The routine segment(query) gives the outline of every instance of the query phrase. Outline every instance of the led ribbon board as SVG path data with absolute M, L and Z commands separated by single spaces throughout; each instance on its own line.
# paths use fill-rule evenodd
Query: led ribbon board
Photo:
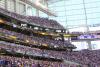
M 87 35 L 82 35 L 78 36 L 78 39 L 92 39 L 96 38 L 96 35 L 89 34 L 91 35 L 85 34 Z

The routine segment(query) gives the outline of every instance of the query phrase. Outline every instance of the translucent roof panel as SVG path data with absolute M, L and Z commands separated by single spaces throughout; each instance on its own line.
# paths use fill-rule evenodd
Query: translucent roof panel
M 59 1 L 48 5 L 49 7 L 49 9 L 53 10 L 57 13 L 58 17 L 54 18 L 56 17 L 50 17 L 51 19 L 55 19 L 56 20 L 66 28 L 71 28 L 75 26 L 79 27 L 83 25 L 83 24 L 86 25 L 100 24 L 100 0 L 62 0 L 64 1 Z

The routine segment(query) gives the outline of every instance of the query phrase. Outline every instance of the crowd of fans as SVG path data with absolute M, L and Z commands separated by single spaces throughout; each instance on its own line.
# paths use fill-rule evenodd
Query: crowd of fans
M 0 45 L 0 47 L 8 49 L 12 49 L 17 52 L 22 53 L 26 53 L 30 55 L 33 55 L 31 54 L 39 56 L 52 57 L 58 58 L 65 59 L 69 61 L 77 62 L 83 65 L 86 65 L 92 67 L 97 67 L 95 66 L 99 67 L 100 61 L 100 50 L 96 50 L 92 51 L 88 50 L 76 51 L 69 53 L 71 52 L 65 52 L 67 51 L 63 52 L 55 51 L 50 50 L 52 51 L 48 50 L 42 50 L 35 48 L 28 47 L 15 44 L 11 43 L 7 43 L 2 41 Z M 62 41 L 57 41 L 59 42 L 47 39 L 45 39 L 37 37 L 33 36 L 35 37 L 28 36 L 20 33 L 13 32 L 2 28 L 0 28 L 0 35 L 3 34 L 2 37 L 6 37 L 15 36 L 18 40 L 22 40 L 27 42 L 28 41 L 34 45 L 39 45 L 39 43 L 43 44 L 47 44 L 54 45 L 55 44 L 56 46 L 56 44 L 60 46 Z M 63 43 L 62 44 L 63 46 Z
M 46 18 L 42 18 L 34 16 L 25 16 L 15 13 L 9 11 L 2 8 L 0 8 L 0 13 L 4 14 L 5 15 L 9 16 L 18 20 L 29 23 L 35 25 L 49 28 L 60 29 L 64 29 L 64 27 L 57 22 L 57 21 Z
M 69 42 L 64 42 L 59 40 L 52 40 L 52 39 L 48 39 L 48 38 L 41 38 L 41 37 L 36 37 L 36 36 L 28 36 L 20 33 L 16 33 L 17 32 L 10 31 L 2 28 L 0 28 L 0 33 L 2 33 L 4 35 L 4 37 L 9 37 L 10 38 L 11 36 L 14 36 L 17 40 L 20 40 L 25 42 L 29 42 L 30 44 L 33 44 L 33 45 L 43 45 L 44 46 L 66 47 L 67 46 L 68 47 L 68 46 L 71 46 L 71 44 Z M 72 45 L 73 46 L 73 45 Z
M 16 44 L 12 43 L 4 42 L 5 41 L 0 41 L 0 48 L 3 48 L 9 50 L 9 49 L 15 51 L 19 53 L 21 53 L 25 54 L 25 53 L 29 55 L 33 55 L 32 54 L 36 56 L 36 55 L 39 56 L 49 57 L 47 56 L 52 57 L 57 57 L 55 58 L 60 57 L 61 57 L 65 60 L 79 63 L 81 67 L 100 67 L 99 63 L 100 65 L 100 50 L 83 50 L 79 51 L 67 52 L 66 51 L 62 52 L 49 50 L 43 50 L 35 48 L 33 48 L 29 47 Z M 50 66 L 51 64 L 51 66 L 52 67 L 69 67 L 67 65 L 62 62 L 63 63 L 57 62 L 53 62 L 52 61 L 52 65 L 51 63 L 50 61 L 46 61 L 48 63 L 46 65 L 49 63 Z M 25 63 L 21 61 L 23 60 L 20 61 L 19 63 L 17 59 L 23 59 L 25 58 L 15 58 L 13 61 L 15 62 L 16 59 L 16 64 L 20 64 Z M 78 67 L 76 65 L 72 65 L 71 67 Z M 52 66 L 53 65 L 55 65 L 55 64 L 56 63 L 56 65 L 58 65 L 60 64 L 60 66 L 56 66 Z M 31 64 L 26 64 L 28 65 L 32 64 L 30 62 L 26 62 Z M 62 65 L 66 65 L 67 66 L 62 66 Z M 13 60 L 13 57 L 9 57 L 12 58 Z M 35 60 L 31 60 L 34 61 L 35 63 Z M 46 62 L 44 61 L 42 61 L 42 62 Z M 29 60 L 31 59 L 26 59 Z M 45 67 L 45 66 L 41 66 L 44 67 Z M 8 57 L 7 55 L 6 57 Z M 0 62 L 1 64 L 1 60 Z M 45 65 L 44 63 L 43 65 Z M 47 65 L 46 67 L 48 67 Z M 40 61 L 39 62 L 40 64 Z
M 47 57 L 51 58 L 55 58 L 62 59 L 63 57 L 63 52 L 62 51 L 60 52 L 58 51 L 46 50 L 36 48 L 32 48 L 30 47 L 24 46 L 17 44 L 7 42 L 3 41 L 0 41 L 0 48 L 8 50 L 13 50 L 14 52 L 21 53 L 24 55 L 24 54 L 29 55 L 38 56 L 42 57 L 43 56 L 49 58 Z
M 86 50 L 76 51 L 69 53 L 64 54 L 67 56 L 65 58 L 68 60 L 74 61 L 84 65 L 87 65 L 89 67 L 100 67 L 100 50 L 92 50 L 84 49 Z
M 0 55 L 0 67 L 68 67 L 67 64 L 66 64 L 59 62 L 57 62 L 45 61 L 30 59 L 32 58 L 26 59 L 24 57 L 20 58 L 15 57 L 5 56 Z
M 29 16 L 28 18 L 29 22 L 36 22 L 36 24 L 46 27 L 44 26 L 49 27 L 51 26 L 52 28 L 59 29 L 64 29 L 63 26 L 62 26 L 56 21 L 46 18 L 42 18 L 33 16 Z
M 4 56 L 0 55 L 0 65 L 4 67 L 68 67 L 68 64 L 67 64 L 63 62 L 59 62 L 55 61 L 57 62 L 47 61 L 35 60 L 31 58 L 27 59 L 23 58 L 25 57 L 19 58 L 15 57 L 11 56 L 13 57 L 8 56 Z M 48 50 L 43 50 L 35 48 L 33 48 L 29 47 L 16 44 L 12 43 L 9 43 L 4 41 L 0 41 L 0 49 L 5 49 L 11 51 L 13 50 L 15 52 L 24 54 L 36 56 L 49 57 L 58 58 L 59 56 L 59 58 L 64 56 L 63 53 L 63 52 Z M 76 67 L 76 65 L 72 64 L 74 65 L 70 65 Z

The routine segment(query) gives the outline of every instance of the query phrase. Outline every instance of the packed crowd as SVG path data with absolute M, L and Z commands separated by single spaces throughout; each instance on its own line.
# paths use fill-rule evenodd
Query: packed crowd
M 29 42 L 31 44 L 36 45 L 40 45 L 49 46 L 62 47 L 60 48 L 65 47 L 71 47 L 72 46 L 73 48 L 73 45 L 68 42 L 64 42 L 59 40 L 54 40 L 46 38 L 44 38 L 33 36 L 29 36 L 19 33 L 18 33 L 11 31 L 1 28 L 0 29 L 0 33 L 4 34 L 2 36 L 4 35 L 4 37 L 9 37 L 9 39 L 12 35 L 13 36 L 18 40 L 24 41 L 25 42 Z
M 66 59 L 69 60 L 77 62 L 84 65 L 88 65 L 90 67 L 100 67 L 100 50 L 90 50 L 84 49 L 86 50 L 76 51 L 69 53 L 64 54 L 66 55 Z
M 65 59 L 69 61 L 77 62 L 83 65 L 86 65 L 92 67 L 97 67 L 95 66 L 100 67 L 99 63 L 100 65 L 100 50 L 96 50 L 92 51 L 88 50 L 76 51 L 69 53 L 71 52 L 61 52 L 46 50 L 42 50 L 35 48 L 28 47 L 15 44 L 11 43 L 1 42 L 0 46 L 1 48 L 12 49 L 17 52 L 21 53 L 25 53 L 28 52 L 26 53 L 30 55 L 34 54 L 32 55 L 42 56 L 49 57 L 47 56 L 52 57 L 53 57 Z M 56 41 L 51 40 L 47 39 L 45 39 L 37 37 L 33 36 L 35 37 L 28 36 L 23 34 L 10 31 L 9 31 L 5 29 L 0 28 L 0 35 L 2 35 L 2 37 L 16 36 L 15 37 L 19 39 L 17 40 L 29 41 L 30 43 L 30 40 L 32 44 L 35 43 L 33 44 L 38 45 L 38 43 L 45 44 L 47 44 L 54 45 L 54 44 L 58 46 L 59 45 L 60 46 L 62 41 L 58 41 L 56 44 Z M 63 46 L 63 43 L 62 44 Z
M 11 50 L 12 52 L 12 50 L 17 53 L 20 53 L 24 55 L 27 54 L 25 55 L 30 55 L 42 57 L 49 58 L 55 58 L 62 59 L 63 57 L 63 52 L 55 51 L 50 50 L 46 50 L 35 48 L 33 48 L 21 45 L 7 42 L 3 41 L 0 41 L 0 48 L 8 50 Z
M 65 57 L 67 56 L 63 54 L 67 53 L 65 51 L 63 52 L 48 50 L 41 50 L 36 48 L 32 48 L 20 45 L 12 43 L 9 43 L 4 41 L 0 41 L 0 50 L 2 48 L 8 50 L 13 50 L 15 52 L 25 54 L 26 53 L 28 55 L 38 56 L 49 57 L 47 56 L 51 57 L 55 57 L 56 58 L 65 56 Z M 18 65 L 17 66 L 18 67 L 20 67 L 22 64 L 22 67 L 37 67 L 39 66 L 32 66 L 34 62 L 35 64 L 36 65 L 37 65 L 37 62 L 35 62 L 37 60 L 32 60 L 31 58 L 32 64 L 30 61 L 30 59 L 27 59 L 27 62 L 25 58 L 20 58 L 5 56 L 0 56 L 3 58 L 0 58 L 0 63 L 2 66 L 3 64 L 8 66 L 6 67 L 11 67 L 11 65 Z M 38 63 L 39 63 L 41 67 L 68 67 L 68 65 L 70 65 L 70 67 L 72 66 L 73 67 L 77 67 L 75 64 L 67 64 L 63 62 L 56 62 L 44 61 L 40 61 L 39 59 Z M 72 61 L 72 59 L 68 58 L 71 59 L 67 61 Z M 85 66 L 87 65 L 83 66 L 83 67 L 87 67 Z M 63 59 L 65 59 L 64 57 Z M 15 67 L 16 67 L 16 66 L 13 66 Z
M 57 22 L 57 21 L 46 18 L 42 18 L 34 16 L 24 16 L 16 13 L 10 12 L 9 11 L 2 8 L 0 8 L 0 13 L 4 14 L 5 15 L 9 16 L 18 20 L 29 23 L 35 25 L 49 28 L 60 29 L 64 29 L 64 27 Z
M 24 57 L 20 58 L 15 57 L 5 56 L 0 55 L 0 67 L 68 67 L 67 64 L 59 62 L 57 62 L 45 61 L 30 59 L 32 58 L 26 59 Z
M 8 56 L 4 56 L 0 55 L 0 66 L 3 67 L 1 66 L 6 67 L 68 67 L 69 64 L 67 64 L 63 62 L 59 62 L 55 61 L 56 62 L 48 61 L 35 60 L 30 57 L 29 59 L 25 59 L 24 57 L 19 58 L 15 57 L 11 56 L 13 57 Z M 12 43 L 9 43 L 4 41 L 0 41 L 0 49 L 5 49 L 11 51 L 9 50 L 13 50 L 15 52 L 25 54 L 26 53 L 28 55 L 32 55 L 33 53 L 34 56 L 38 56 L 49 57 L 47 56 L 51 57 L 55 58 L 54 57 L 56 58 L 59 57 L 63 57 L 63 55 L 64 57 L 63 52 L 48 50 L 42 50 L 35 48 L 28 47 L 16 44 Z M 73 64 L 72 66 L 70 63 L 70 66 L 78 67 L 77 66 Z
M 35 23 L 41 26 L 47 27 L 51 27 L 57 29 L 64 29 L 63 26 L 62 26 L 56 21 L 46 18 L 42 18 L 33 16 L 29 16 L 28 18 L 29 22 L 37 22 Z
M 28 55 L 38 56 L 51 57 L 52 59 L 52 57 L 65 59 L 69 61 L 76 62 L 82 65 L 84 65 L 92 67 L 97 67 L 95 66 L 100 67 L 99 63 L 100 65 L 100 50 L 94 50 L 92 51 L 88 50 L 76 51 L 69 53 L 71 52 L 65 52 L 67 51 L 63 52 L 48 50 L 42 50 L 35 48 L 28 47 L 16 44 L 12 43 L 4 42 L 5 41 L 0 41 L 0 48 L 3 48 L 8 50 L 9 49 L 16 51 L 16 52 L 25 54 L 26 53 Z

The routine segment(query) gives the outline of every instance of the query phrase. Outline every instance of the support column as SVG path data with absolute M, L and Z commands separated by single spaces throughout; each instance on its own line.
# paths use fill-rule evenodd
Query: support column
M 91 41 L 87 41 L 88 45 L 88 49 L 91 50 L 92 50 L 92 48 Z
M 27 17 L 27 12 L 28 14 L 27 10 L 28 11 L 27 7 L 28 9 L 28 5 L 26 3 L 25 6 L 25 14 Z
M 86 9 L 85 0 L 83 0 L 83 4 L 85 15 L 85 19 L 86 31 L 88 35 L 89 33 L 89 28 L 87 20 L 87 13 Z M 91 50 L 92 50 L 92 47 L 90 39 L 89 41 L 85 41 L 88 43 L 88 49 Z
M 39 11 L 40 10 L 36 9 L 36 16 L 39 17 Z
M 49 9 L 47 0 L 44 0 L 46 7 Z M 49 15 L 47 15 L 48 17 L 49 19 Z
M 18 8 L 19 4 L 18 5 L 19 1 L 20 0 L 15 0 L 15 12 L 18 13 L 20 12 L 18 11 L 19 9 L 18 10 L 19 6 Z
M 8 9 L 8 5 L 7 0 L 3 0 L 5 1 L 5 9 L 7 10 Z

